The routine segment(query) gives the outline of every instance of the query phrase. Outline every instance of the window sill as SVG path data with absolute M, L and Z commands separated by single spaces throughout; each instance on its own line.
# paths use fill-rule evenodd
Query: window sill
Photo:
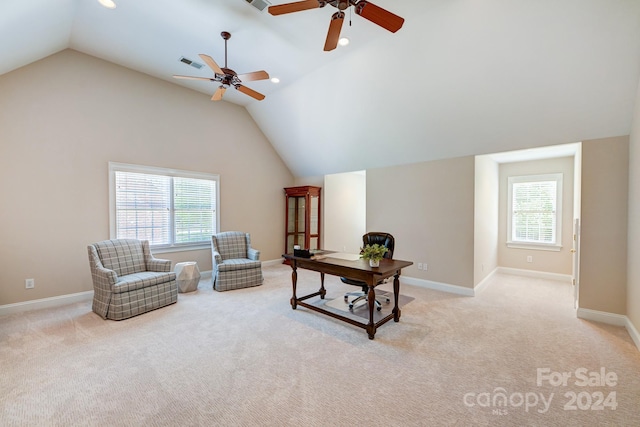
M 189 251 L 202 250 L 211 249 L 211 244 L 197 244 L 195 245 L 173 246 L 166 246 L 160 245 L 154 246 L 150 246 L 150 249 L 153 254 L 178 252 Z
M 517 249 L 538 250 L 559 252 L 562 248 L 562 245 L 550 244 L 533 243 L 517 242 L 507 242 L 507 247 Z

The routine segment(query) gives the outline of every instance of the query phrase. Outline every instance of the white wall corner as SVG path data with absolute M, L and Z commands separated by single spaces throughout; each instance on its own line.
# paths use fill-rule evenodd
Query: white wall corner
M 639 351 L 640 349 L 640 334 L 627 316 L 623 315 L 605 312 L 582 308 L 577 308 L 577 317 L 586 320 L 594 321 L 612 325 L 625 327 L 631 338 Z
M 639 351 L 640 349 L 640 334 L 631 321 L 627 316 L 625 316 L 626 320 L 625 327 L 635 344 L 638 349 Z
M 493 277 L 498 271 L 498 268 L 496 268 L 491 272 L 481 281 L 474 288 L 474 295 L 476 295 L 487 287 L 488 284 Z

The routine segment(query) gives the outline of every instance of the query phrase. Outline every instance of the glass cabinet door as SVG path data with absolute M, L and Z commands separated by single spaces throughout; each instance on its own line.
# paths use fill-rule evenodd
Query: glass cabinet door
M 292 253 L 296 244 L 302 249 L 319 249 L 320 243 L 320 187 L 306 186 L 285 188 L 286 200 L 286 226 L 285 249 L 286 253 Z

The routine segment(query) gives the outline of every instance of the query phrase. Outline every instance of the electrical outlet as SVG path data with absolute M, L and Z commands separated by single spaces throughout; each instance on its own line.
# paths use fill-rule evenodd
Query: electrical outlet
M 422 263 L 418 263 L 417 267 L 418 267 L 419 270 L 422 270 L 423 269 L 423 265 Z
M 426 271 L 428 270 L 428 265 L 427 263 L 423 263 L 423 270 Z
M 26 279 L 25 282 L 25 288 L 28 289 L 33 289 L 35 286 L 35 280 L 33 279 Z
M 527 261 L 528 263 L 532 263 L 533 261 L 533 257 L 531 256 L 527 256 Z

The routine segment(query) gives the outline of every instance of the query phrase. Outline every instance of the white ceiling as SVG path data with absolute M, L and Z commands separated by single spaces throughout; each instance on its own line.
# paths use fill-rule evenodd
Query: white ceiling
M 268 81 L 251 82 L 246 85 L 268 96 L 261 102 L 230 89 L 223 100 L 244 106 L 296 176 L 312 176 L 466 155 L 482 154 L 629 134 L 640 70 L 640 0 L 373 0 L 377 4 L 405 18 L 404 28 L 393 34 L 354 14 L 351 27 L 346 18 L 343 33 L 351 37 L 351 45 L 331 52 L 322 51 L 331 14 L 337 10 L 331 6 L 278 16 L 259 11 L 244 0 L 116 0 L 117 9 L 107 10 L 95 0 L 0 0 L 0 75 L 67 48 L 71 48 L 212 96 L 216 84 L 172 79 L 173 74 L 212 77 L 209 68 L 198 70 L 179 62 L 181 55 L 200 62 L 198 53 L 207 53 L 223 66 L 225 45 L 219 34 L 222 30 L 233 33 L 228 43 L 228 66 L 239 73 L 264 69 L 282 80 L 278 86 Z M 290 1 L 272 0 L 273 5 Z

